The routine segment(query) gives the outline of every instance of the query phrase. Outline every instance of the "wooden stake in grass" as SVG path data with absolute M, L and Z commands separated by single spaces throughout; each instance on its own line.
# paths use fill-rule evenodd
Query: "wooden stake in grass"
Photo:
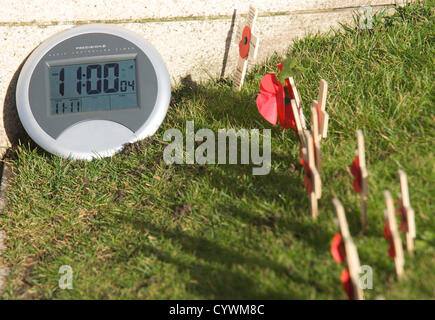
M 320 120 L 319 118 L 319 123 L 321 135 L 322 139 L 327 137 L 327 132 L 329 116 L 326 111 L 326 104 L 328 88 L 328 83 L 323 79 L 320 80 L 320 85 L 318 99 L 318 106 L 320 110 L 321 118 Z
M 303 111 L 301 100 L 296 86 L 293 77 L 289 77 L 288 79 L 290 86 L 291 93 L 290 91 L 291 100 L 292 99 L 294 99 L 297 107 L 297 114 L 299 117 L 300 124 L 302 129 L 307 130 L 305 117 Z M 296 119 L 296 115 L 294 112 L 295 117 Z
M 333 203 L 338 219 L 340 233 L 335 235 L 331 247 L 331 254 L 338 263 L 346 262 L 348 269 L 343 271 L 341 280 L 350 300 L 364 300 L 363 292 L 359 284 L 360 263 L 357 249 L 351 237 L 344 209 L 341 203 L 338 199 L 333 199 Z
M 251 6 L 250 5 L 247 22 L 239 32 L 237 38 L 239 46 L 239 57 L 234 79 L 234 88 L 240 90 L 243 84 L 247 69 L 248 63 L 249 58 L 255 59 L 257 55 L 259 46 L 259 38 L 254 34 L 254 30 L 256 19 L 258 15 L 258 10 Z
M 308 130 L 305 130 L 305 136 L 306 146 L 302 150 L 303 155 L 304 175 L 304 184 L 306 187 L 306 191 L 310 198 L 310 209 L 313 219 L 317 219 L 318 215 L 318 201 L 321 197 L 321 181 L 320 176 L 316 168 L 314 154 L 313 138 L 311 134 Z
M 411 206 L 409 197 L 408 184 L 407 177 L 405 172 L 399 169 L 398 173 L 399 177 L 400 185 L 399 206 L 400 204 L 399 212 L 402 219 L 400 227 L 400 231 L 406 232 L 406 240 L 407 250 L 412 256 L 414 248 L 414 238 L 416 237 L 415 214 L 413 209 Z
M 295 121 L 296 131 L 299 138 L 300 144 L 300 150 L 302 161 L 303 161 L 302 149 L 306 147 L 306 140 L 304 132 L 306 129 L 306 123 L 298 91 L 295 84 L 293 77 L 289 77 L 289 78 L 285 80 L 286 86 L 290 99 L 291 108 L 293 116 Z
M 386 204 L 385 221 L 384 235 L 390 243 L 390 247 L 388 251 L 389 255 L 394 259 L 397 277 L 399 278 L 403 275 L 404 269 L 404 257 L 402 243 L 398 230 L 396 221 L 395 210 L 393 200 L 389 191 L 384 191 L 384 195 Z
M 327 98 L 328 84 L 325 80 L 321 79 L 320 81 L 320 85 L 318 97 L 318 101 L 314 100 L 313 107 L 315 107 L 317 111 L 317 113 L 319 125 L 320 140 L 327 137 L 328 124 L 329 120 L 329 116 L 327 112 L 326 111 L 326 102 Z
M 358 129 L 357 134 L 357 146 L 356 155 L 352 164 L 350 168 L 351 173 L 355 178 L 353 184 L 355 192 L 360 193 L 361 211 L 361 223 L 363 231 L 367 225 L 367 208 L 368 186 L 368 172 L 366 167 L 365 154 L 364 137 L 362 131 Z
M 313 137 L 314 146 L 315 162 L 317 170 L 320 174 L 321 170 L 321 156 L 320 151 L 321 153 L 320 146 L 320 131 L 318 118 L 318 114 L 316 109 L 313 105 L 312 112 L 312 124 L 311 133 Z
M 305 138 L 304 129 L 302 125 L 301 120 L 299 109 L 297 105 L 297 103 L 295 99 L 292 99 L 291 102 L 291 106 L 292 110 L 295 120 L 296 129 L 302 148 L 306 147 Z
M 321 158 L 320 149 L 321 139 L 327 137 L 327 130 L 328 126 L 329 116 L 326 111 L 326 102 L 328 86 L 327 82 L 321 78 L 318 99 L 313 101 L 312 112 L 312 134 L 314 138 L 314 142 L 315 156 L 316 166 L 319 173 L 321 172 Z

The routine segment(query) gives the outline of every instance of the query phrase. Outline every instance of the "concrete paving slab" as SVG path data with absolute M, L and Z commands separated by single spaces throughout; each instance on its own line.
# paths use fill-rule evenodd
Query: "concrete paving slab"
M 0 7 L 4 9 L 0 11 L 0 22 L 8 22 L 19 23 L 32 22 L 40 23 L 47 22 L 72 22 L 92 20 L 118 20 L 128 19 L 132 20 L 145 19 L 159 19 L 176 18 L 183 19 L 191 17 L 209 17 L 223 15 L 231 15 L 236 8 L 240 12 L 247 13 L 250 4 L 254 6 L 259 10 L 260 15 L 281 12 L 316 11 L 338 8 L 345 8 L 369 5 L 374 6 L 392 4 L 395 0 L 276 0 L 272 1 L 256 0 L 212 0 L 157 0 L 149 1 L 137 0 L 123 1 L 101 0 L 83 0 L 69 1 L 47 0 L 0 0 Z

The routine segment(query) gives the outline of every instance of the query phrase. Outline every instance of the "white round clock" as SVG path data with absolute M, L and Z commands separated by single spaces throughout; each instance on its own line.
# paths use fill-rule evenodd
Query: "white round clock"
M 141 37 L 131 31 L 110 25 L 94 24 L 76 27 L 60 33 L 48 39 L 36 48 L 26 61 L 20 73 L 17 85 L 16 98 L 19 117 L 26 131 L 35 142 L 47 151 L 65 158 L 82 159 L 110 156 L 122 149 L 124 143 L 133 142 L 154 134 L 164 119 L 169 105 L 171 90 L 169 75 L 163 60 L 155 49 Z

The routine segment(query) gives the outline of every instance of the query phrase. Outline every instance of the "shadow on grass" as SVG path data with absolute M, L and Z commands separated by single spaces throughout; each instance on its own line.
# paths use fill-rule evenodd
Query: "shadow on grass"
M 137 216 L 133 218 L 124 216 L 120 218 L 124 223 L 130 223 L 133 227 L 142 232 L 148 232 L 155 237 L 164 237 L 181 246 L 183 254 L 195 255 L 195 263 L 185 262 L 177 253 L 170 253 L 159 250 L 148 244 L 142 244 L 135 250 L 147 255 L 153 254 L 162 261 L 174 265 L 184 273 L 188 269 L 192 280 L 187 286 L 188 291 L 207 298 L 228 299 L 302 299 L 302 296 L 290 288 L 283 290 L 277 290 L 261 283 L 258 279 L 249 277 L 243 270 L 234 270 L 239 267 L 246 268 L 254 268 L 261 272 L 268 269 L 272 271 L 285 283 L 302 283 L 307 280 L 299 277 L 296 270 L 292 270 L 272 260 L 266 258 L 260 253 L 242 253 L 232 249 L 221 246 L 214 242 L 204 238 L 191 236 L 182 231 L 164 228 L 141 220 Z M 328 289 L 318 287 L 319 292 Z
M 296 237 L 305 242 L 315 250 L 323 253 L 328 250 L 332 235 L 312 222 L 309 211 L 308 197 L 302 184 L 302 178 L 299 172 L 288 169 L 277 172 L 272 170 L 268 175 L 250 177 L 250 183 L 254 184 L 256 188 L 247 188 L 240 181 L 239 177 L 253 175 L 250 166 L 244 165 L 219 165 L 223 170 L 216 170 L 191 166 L 180 166 L 177 172 L 187 177 L 190 182 L 199 176 L 207 175 L 207 182 L 212 189 L 222 190 L 235 199 L 243 198 L 257 202 L 276 203 L 281 209 L 277 211 L 264 209 L 263 215 L 259 215 L 244 207 L 237 206 L 232 203 L 226 204 L 220 207 L 219 211 L 232 216 L 255 228 L 263 229 L 267 228 L 276 234 L 283 232 L 291 232 Z M 298 161 L 290 157 L 287 161 L 293 162 Z M 305 216 L 309 219 L 304 221 Z
M 308 198 L 303 185 L 299 162 L 292 154 L 272 152 L 272 161 L 282 163 L 284 168 L 273 170 L 266 176 L 252 176 L 253 165 L 173 165 L 173 175 L 182 180 L 181 187 L 196 183 L 205 183 L 209 189 L 221 191 L 235 199 L 244 198 L 259 203 L 264 202 L 277 204 L 281 208 L 279 213 L 266 209 L 260 217 L 247 208 L 239 206 L 231 201 L 227 204 L 217 203 L 215 209 L 226 216 L 230 216 L 248 225 L 248 230 L 270 230 L 277 236 L 282 233 L 289 233 L 321 255 L 328 251 L 331 235 L 303 217 L 309 215 Z M 281 279 L 280 283 L 303 283 L 308 281 L 298 276 L 298 272 L 270 259 L 266 259 L 261 253 L 253 250 L 241 252 L 236 248 L 223 247 L 218 243 L 200 236 L 190 235 L 173 227 L 156 225 L 150 222 L 141 214 L 119 216 L 121 223 L 129 223 L 140 232 L 149 232 L 157 238 L 164 237 L 182 248 L 183 253 L 195 256 L 195 262 L 187 263 L 175 253 L 170 253 L 159 250 L 147 244 L 141 244 L 138 249 L 147 254 L 152 253 L 162 261 L 174 265 L 182 271 L 189 270 L 191 278 L 196 281 L 187 284 L 188 290 L 201 296 L 214 298 L 289 299 L 299 299 L 304 298 L 291 288 L 272 288 L 266 285 L 259 279 L 249 277 L 247 273 L 236 269 L 239 266 L 261 270 L 270 270 Z M 199 99 L 205 101 L 201 110 L 203 122 L 212 122 L 210 127 L 217 127 L 212 119 L 225 119 L 230 115 L 228 128 L 263 128 L 268 125 L 258 115 L 255 103 L 255 96 L 246 91 L 235 92 L 227 82 L 219 82 L 223 90 L 218 90 L 214 87 L 210 89 L 192 82 L 190 78 L 184 78 L 181 88 L 174 92 L 170 112 L 176 112 L 176 108 L 184 108 L 184 101 Z M 179 196 L 182 191 L 169 184 L 159 191 L 159 200 L 163 203 L 178 203 L 181 207 L 185 201 Z M 328 288 L 315 287 L 317 291 L 329 291 Z M 278 128 L 273 128 L 272 134 L 282 131 Z M 184 126 L 180 118 L 175 125 Z M 252 188 L 246 186 L 243 181 L 248 181 Z M 159 158 L 152 156 L 154 162 Z

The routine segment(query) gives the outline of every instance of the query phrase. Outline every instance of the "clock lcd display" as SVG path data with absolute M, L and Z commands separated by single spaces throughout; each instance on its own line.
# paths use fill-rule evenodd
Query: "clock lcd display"
M 119 110 L 135 108 L 138 108 L 136 72 L 136 62 L 133 58 L 132 60 L 111 61 L 100 63 L 77 64 L 49 66 L 49 73 L 50 95 L 50 115 L 60 115 L 89 112 Z

